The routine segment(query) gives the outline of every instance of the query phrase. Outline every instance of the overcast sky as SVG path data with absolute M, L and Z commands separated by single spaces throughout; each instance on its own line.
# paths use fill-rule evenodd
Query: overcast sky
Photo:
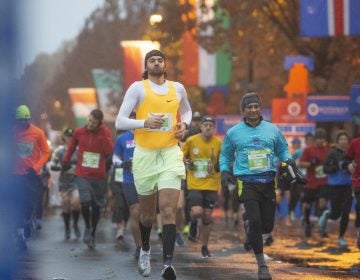
M 104 0 L 21 0 L 20 11 L 20 18 L 18 22 L 22 35 L 21 47 L 22 46 L 21 54 L 19 58 L 19 65 L 22 69 L 26 65 L 32 63 L 36 56 L 40 53 L 44 52 L 50 54 L 56 51 L 61 45 L 64 40 L 69 40 L 75 38 L 83 26 L 86 18 L 98 7 L 103 6 Z

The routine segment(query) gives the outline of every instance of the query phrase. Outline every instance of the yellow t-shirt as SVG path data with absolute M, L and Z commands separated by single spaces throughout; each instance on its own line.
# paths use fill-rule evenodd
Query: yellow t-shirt
M 222 142 L 220 138 L 213 136 L 209 142 L 205 142 L 201 137 L 201 134 L 197 134 L 188 138 L 182 147 L 185 158 L 189 158 L 194 164 L 194 170 L 187 170 L 187 188 L 190 190 L 205 190 L 218 191 L 220 187 L 220 173 L 215 171 L 213 167 L 218 163 Z M 212 168 L 209 169 L 209 162 L 211 162 Z
M 134 140 L 138 146 L 149 149 L 158 149 L 170 147 L 176 145 L 178 141 L 175 137 L 177 119 L 177 115 L 179 107 L 179 101 L 177 97 L 175 87 L 172 81 L 165 81 L 168 83 L 169 89 L 168 93 L 161 95 L 153 91 L 148 80 L 143 81 L 145 91 L 144 100 L 138 107 L 136 110 L 136 119 L 147 119 L 152 114 L 163 114 L 164 124 L 160 129 L 152 129 L 146 128 L 136 129 L 134 133 Z

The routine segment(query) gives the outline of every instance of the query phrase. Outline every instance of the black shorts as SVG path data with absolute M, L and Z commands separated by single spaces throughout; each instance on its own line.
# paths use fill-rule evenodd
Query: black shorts
M 61 174 L 59 180 L 59 191 L 62 192 L 70 192 L 76 189 L 76 185 L 74 183 L 76 176 L 77 175 L 73 174 L 63 173 L 65 174 Z
M 214 209 L 216 200 L 217 200 L 217 193 L 216 191 L 202 190 L 189 190 L 189 192 L 187 198 L 189 203 L 189 207 L 199 206 L 203 208 L 212 209 L 210 210 Z
M 130 206 L 134 204 L 139 203 L 138 196 L 134 182 L 133 184 L 123 183 L 123 188 L 122 188 L 127 204 Z
M 320 198 L 320 190 L 319 188 L 313 189 L 308 188 L 304 188 L 304 193 L 302 201 L 306 203 L 310 203 L 315 202 Z

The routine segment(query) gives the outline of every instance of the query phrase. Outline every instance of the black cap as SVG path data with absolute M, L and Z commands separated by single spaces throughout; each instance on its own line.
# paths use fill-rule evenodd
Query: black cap
M 68 137 L 72 137 L 74 133 L 74 130 L 72 128 L 68 128 L 64 130 L 63 135 Z
M 201 114 L 197 111 L 196 110 L 193 114 L 192 119 L 195 121 L 200 121 L 201 119 Z
M 252 103 L 256 103 L 260 105 L 261 105 L 261 100 L 257 93 L 255 92 L 249 92 L 251 93 L 247 93 L 242 97 L 241 106 L 243 113 L 246 107 L 246 106 Z
M 213 122 L 211 123 L 215 124 L 215 119 L 210 116 L 206 115 L 207 116 L 203 116 L 201 120 L 201 123 L 208 122 Z

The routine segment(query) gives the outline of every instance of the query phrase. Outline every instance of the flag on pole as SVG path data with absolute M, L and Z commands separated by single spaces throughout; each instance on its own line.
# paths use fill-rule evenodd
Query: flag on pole
M 76 122 L 77 127 L 85 125 L 87 123 L 87 119 L 89 115 L 92 110 L 97 108 L 96 92 L 94 88 L 69 88 L 68 93 L 72 102 L 72 107 Z
M 144 61 L 146 53 L 153 49 L 159 49 L 161 45 L 157 42 L 151 41 L 138 41 L 121 41 L 120 44 L 122 49 L 123 57 L 124 88 L 126 89 L 134 82 L 141 79 L 144 69 Z
M 193 35 L 190 31 L 186 31 L 183 35 L 183 71 L 181 80 L 185 85 L 205 87 L 219 85 L 228 85 L 230 81 L 232 68 L 231 53 L 226 50 L 226 44 L 223 45 L 221 49 L 211 52 L 199 45 L 195 40 Z M 193 5 L 194 13 L 198 22 L 206 22 L 219 17 L 222 21 L 223 27 L 226 28 L 229 26 L 229 17 L 224 17 L 223 13 L 214 13 L 212 8 L 215 4 L 215 0 L 206 0 L 202 2 L 198 0 L 190 0 L 189 3 Z M 201 36 L 212 35 L 213 29 L 208 26 L 207 30 L 195 31 Z M 185 1 L 182 0 L 181 3 Z
M 308 37 L 322 37 L 342 35 L 360 36 L 360 0 L 301 0 L 300 5 L 300 22 L 301 36 Z
M 119 108 L 122 102 L 124 93 L 123 91 L 121 77 L 119 70 L 94 69 L 92 71 L 94 81 L 96 88 L 97 98 L 99 102 L 99 108 L 103 111 L 104 115 L 104 122 L 115 122 L 116 117 L 118 113 Z

